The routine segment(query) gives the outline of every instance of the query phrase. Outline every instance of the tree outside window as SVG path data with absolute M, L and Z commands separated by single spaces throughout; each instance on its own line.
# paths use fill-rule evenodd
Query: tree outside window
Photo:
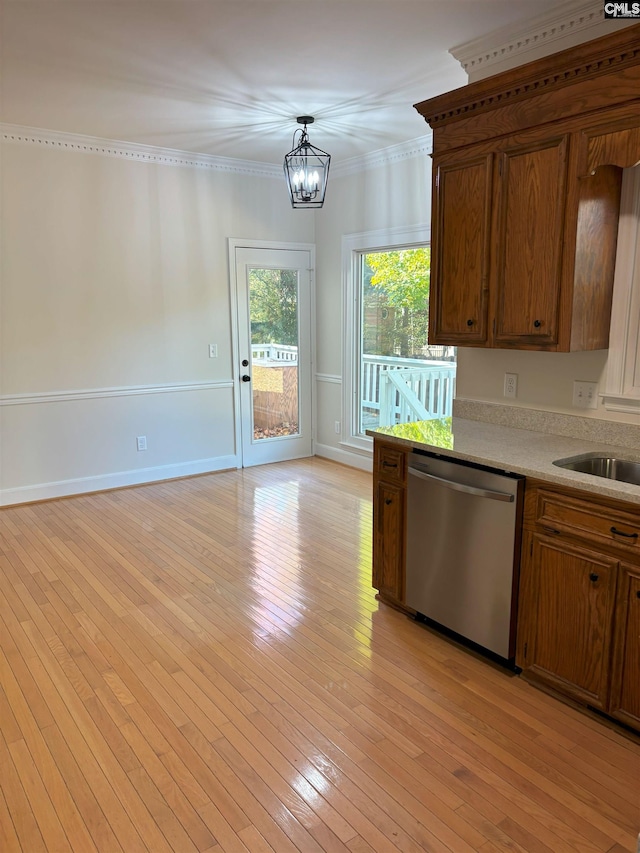
M 367 354 L 408 358 L 426 358 L 428 341 L 428 307 L 430 276 L 430 247 L 363 254 L 362 303 L 363 317 L 362 340 L 363 352 Z

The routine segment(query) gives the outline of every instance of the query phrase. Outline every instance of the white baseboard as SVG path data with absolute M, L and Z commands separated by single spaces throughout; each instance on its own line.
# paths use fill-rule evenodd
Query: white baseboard
M 353 452 L 323 444 L 315 443 L 314 448 L 315 455 L 343 464 L 363 470 L 371 472 L 373 468 L 372 457 L 370 454 L 365 455 L 354 451 Z
M 72 479 L 0 490 L 0 506 L 7 506 L 118 488 L 207 473 L 229 469 L 235 469 L 240 465 L 237 456 L 229 455 L 167 465 L 83 478 Z

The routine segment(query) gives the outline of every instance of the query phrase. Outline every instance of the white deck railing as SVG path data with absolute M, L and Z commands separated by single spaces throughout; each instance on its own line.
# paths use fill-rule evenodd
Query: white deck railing
M 266 344 L 252 344 L 251 348 L 252 352 L 252 361 L 279 362 L 294 365 L 297 363 L 298 353 L 298 348 L 294 346 L 283 345 L 274 343 L 268 343 Z
M 385 426 L 418 420 L 427 420 L 451 415 L 455 388 L 456 363 L 439 360 L 427 360 L 365 354 L 362 358 L 361 393 L 361 405 L 363 428 L 374 426 Z M 293 366 L 297 365 L 297 347 L 271 343 L 252 345 L 252 361 L 266 365 L 282 365 Z
M 427 420 L 451 415 L 455 389 L 456 364 L 452 362 L 364 355 L 363 362 L 361 402 L 364 422 L 369 421 L 385 426 L 418 420 Z

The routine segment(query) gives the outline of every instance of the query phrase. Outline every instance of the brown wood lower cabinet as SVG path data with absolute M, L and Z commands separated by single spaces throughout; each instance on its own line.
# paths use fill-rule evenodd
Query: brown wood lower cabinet
M 611 696 L 609 711 L 614 717 L 631 726 L 640 727 L 640 567 L 622 564 L 619 573 L 616 615 L 616 637 Z
M 631 505 L 551 485 L 527 481 L 519 607 L 517 662 L 526 677 L 606 713 L 635 728 L 640 728 L 640 533 L 640 511 Z
M 381 594 L 398 602 L 403 602 L 404 552 L 403 542 L 404 528 L 404 488 L 393 484 L 379 482 L 376 487 L 374 502 L 376 516 L 374 526 L 374 562 L 373 585 Z
M 579 699 L 601 709 L 606 707 L 609 684 L 611 631 L 613 615 L 617 564 L 616 560 L 585 549 L 564 538 L 552 538 L 531 533 L 529 543 L 531 570 L 536 574 L 524 659 L 528 673 Z
M 406 462 L 406 453 L 402 450 L 387 444 L 375 437 L 374 442 L 373 571 L 373 585 L 384 599 L 399 606 L 404 602 L 405 550 Z

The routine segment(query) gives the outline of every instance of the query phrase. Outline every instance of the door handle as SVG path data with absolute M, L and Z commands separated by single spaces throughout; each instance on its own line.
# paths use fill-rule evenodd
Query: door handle
M 629 533 L 619 530 L 614 526 L 610 527 L 610 532 L 614 535 L 616 535 L 631 539 L 638 539 L 638 532 Z
M 250 382 L 251 380 L 251 379 L 250 375 L 246 374 L 243 374 L 241 377 L 242 381 L 245 382 Z
M 446 479 L 409 467 L 408 471 L 410 475 L 418 477 L 427 480 L 435 481 L 442 486 L 457 491 L 476 496 L 506 502 L 512 502 L 516 499 L 513 494 L 487 489 L 479 488 Z

